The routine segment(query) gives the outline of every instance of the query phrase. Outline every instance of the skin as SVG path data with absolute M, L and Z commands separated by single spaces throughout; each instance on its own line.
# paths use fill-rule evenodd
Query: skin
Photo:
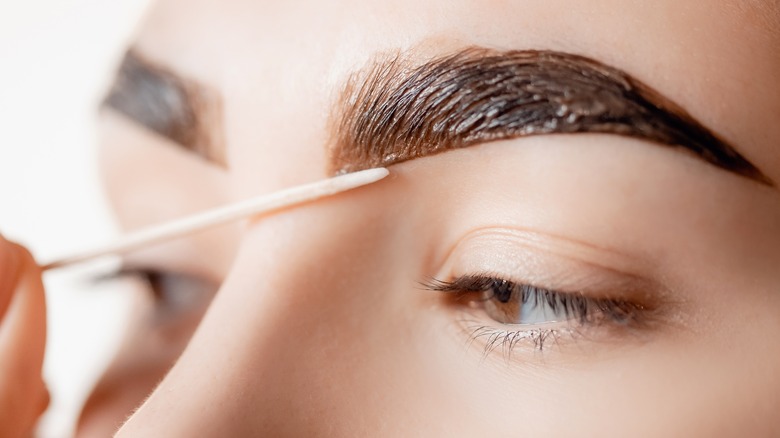
M 152 349 L 148 340 L 167 332 L 148 318 L 156 309 L 143 299 L 125 345 L 85 409 L 79 432 L 84 436 L 103 436 L 122 422 L 147 391 L 127 392 L 141 380 L 122 369 L 152 368 L 142 386 L 152 392 L 118 432 L 119 436 L 556 436 L 588 435 L 675 436 L 766 436 L 780 432 L 775 406 L 780 405 L 780 346 L 772 339 L 780 330 L 780 199 L 777 189 L 719 169 L 681 152 L 633 139 L 602 134 L 539 136 L 488 143 L 392 165 L 392 177 L 375 185 L 247 223 L 220 228 L 131 255 L 127 263 L 187 274 L 221 286 L 208 307 L 196 300 L 173 324 L 178 335 Z M 418 48 L 422 58 L 474 45 L 505 49 L 543 48 L 585 55 L 626 71 L 668 96 L 733 145 L 772 181 L 779 181 L 780 89 L 775 84 L 780 65 L 777 6 L 767 1 L 628 1 L 568 2 L 562 1 L 273 3 L 164 0 L 155 5 L 134 43 L 138 52 L 218 91 L 222 98 L 227 167 L 214 166 L 107 109 L 101 114 L 104 180 L 120 221 L 127 230 L 328 176 L 329 113 L 346 78 L 379 53 Z M 484 339 L 470 340 L 467 320 L 504 330 L 481 310 L 441 292 L 423 290 L 419 281 L 487 271 L 589 294 L 616 293 L 655 304 L 660 311 L 643 327 L 594 326 L 560 337 L 540 351 L 532 343 L 519 342 L 509 356 L 500 347 L 486 354 Z M 172 369 L 166 372 L 193 329 L 195 334 Z

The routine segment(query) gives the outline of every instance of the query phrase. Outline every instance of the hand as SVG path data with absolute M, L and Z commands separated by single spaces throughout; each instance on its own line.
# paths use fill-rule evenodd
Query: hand
M 12 438 L 30 436 L 34 428 L 38 418 L 48 405 L 49 395 L 42 378 L 42 373 L 46 336 L 46 309 L 40 269 L 28 251 L 19 245 L 8 242 L 0 236 L 0 436 Z

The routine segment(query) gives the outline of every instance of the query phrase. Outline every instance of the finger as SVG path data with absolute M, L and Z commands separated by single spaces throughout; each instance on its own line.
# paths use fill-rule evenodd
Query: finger
M 44 292 L 40 269 L 29 252 L 19 245 L 11 244 L 12 250 L 16 251 L 19 262 L 19 271 L 15 290 L 9 306 L 4 317 L 0 322 L 0 365 L 4 368 L 18 364 L 21 368 L 18 372 L 25 371 L 40 374 L 40 370 L 43 360 L 46 338 L 46 312 Z
M 41 279 L 41 271 L 28 251 L 18 245 L 10 244 L 11 251 L 15 252 L 18 263 L 16 283 L 10 303 L 0 324 L 0 436 L 27 436 L 34 426 L 48 401 L 48 392 L 42 378 L 42 366 L 44 357 L 46 336 L 46 311 L 43 285 Z
M 2 321 L 12 297 L 19 276 L 20 264 L 21 261 L 17 249 L 0 235 L 0 321 Z

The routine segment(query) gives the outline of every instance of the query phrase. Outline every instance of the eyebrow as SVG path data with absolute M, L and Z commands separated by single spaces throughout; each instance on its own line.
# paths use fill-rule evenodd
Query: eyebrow
M 338 99 L 337 112 L 331 116 L 334 128 L 328 147 L 329 171 L 337 174 L 393 164 L 412 159 L 492 141 L 535 135 L 563 133 L 607 133 L 647 140 L 655 144 L 685 150 L 715 166 L 768 185 L 774 185 L 765 175 L 734 148 L 700 123 L 681 107 L 643 83 L 620 70 L 579 55 L 543 50 L 503 51 L 472 47 L 415 66 L 409 58 L 399 53 L 380 58 L 350 77 Z
M 222 105 L 218 93 L 195 81 L 184 77 L 145 58 L 132 48 L 125 55 L 120 65 L 115 79 L 102 103 L 103 107 L 115 110 L 142 126 L 172 141 L 176 144 L 220 166 L 226 167 L 226 151 L 222 136 Z

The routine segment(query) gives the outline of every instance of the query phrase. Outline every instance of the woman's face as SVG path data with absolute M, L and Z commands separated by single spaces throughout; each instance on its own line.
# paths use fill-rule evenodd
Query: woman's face
M 780 12 L 769 0 L 687 1 L 407 1 L 277 2 L 164 0 L 153 6 L 101 116 L 105 181 L 120 222 L 129 230 L 350 170 L 390 162 L 391 176 L 375 185 L 243 224 L 223 227 L 131 255 L 127 266 L 161 271 L 150 276 L 155 298 L 141 299 L 125 345 L 85 409 L 81 433 L 113 428 L 163 379 L 121 430 L 120 436 L 541 436 L 606 435 L 659 436 L 764 435 L 779 430 L 780 343 L 780 196 L 770 181 L 780 182 L 780 86 Z M 533 49 L 579 55 L 618 69 L 652 88 L 645 107 L 676 114 L 684 111 L 723 140 L 726 153 L 696 136 L 670 148 L 659 133 L 675 123 L 646 111 L 620 123 L 632 86 L 606 91 L 596 63 L 561 54 L 565 68 L 528 51 L 529 74 L 517 69 L 518 51 Z M 558 102 L 550 118 L 535 125 L 522 117 L 538 102 Z M 494 81 L 498 86 L 523 74 L 534 80 L 481 95 L 475 87 Z M 497 128 L 466 139 L 457 136 L 490 119 Z M 511 112 L 512 129 L 494 117 Z M 475 81 L 463 76 L 468 71 L 484 74 Z M 446 109 L 449 119 L 429 120 Z

